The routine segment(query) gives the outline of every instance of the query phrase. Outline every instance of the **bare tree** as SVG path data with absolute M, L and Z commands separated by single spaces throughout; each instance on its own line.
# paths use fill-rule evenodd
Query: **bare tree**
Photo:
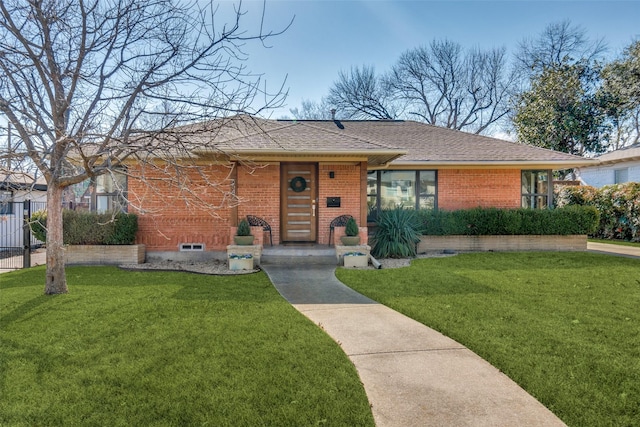
M 465 51 L 459 44 L 446 40 L 440 41 L 434 40 L 429 46 L 420 47 L 404 52 L 385 80 L 385 84 L 394 94 L 395 98 L 406 103 L 407 114 L 427 123 L 460 130 L 467 130 L 477 133 L 482 133 L 505 116 L 508 111 L 508 100 L 513 83 L 513 76 L 507 68 L 505 48 L 483 51 L 476 49 Z
M 303 100 L 300 108 L 296 107 L 292 108 L 289 110 L 295 119 L 300 120 L 328 120 L 332 119 L 331 107 L 326 98 L 322 98 L 320 102 L 309 100 Z
M 574 65 L 580 63 L 591 63 L 596 60 L 606 51 L 607 47 L 603 39 L 597 40 L 590 40 L 587 36 L 586 30 L 578 26 L 573 26 L 569 20 L 549 24 L 537 38 L 530 38 L 522 40 L 515 55 L 515 63 L 524 78 L 528 78 L 534 74 L 540 74 L 544 69 L 557 67 L 563 65 Z
M 341 117 L 349 119 L 397 119 L 399 109 L 393 100 L 393 95 L 384 84 L 381 77 L 377 76 L 373 67 L 364 66 L 351 68 L 349 72 L 341 71 L 337 80 L 330 89 L 327 101 L 339 112 Z
M 283 94 L 281 86 L 272 96 L 262 88 L 261 78 L 245 69 L 243 45 L 251 41 L 261 43 L 278 33 L 264 31 L 261 22 L 253 34 L 240 27 L 247 15 L 241 4 L 235 5 L 230 19 L 224 25 L 217 22 L 222 11 L 212 3 L 203 8 L 198 1 L 190 4 L 169 0 L 3 0 L 0 5 L 0 112 L 6 116 L 21 139 L 21 151 L 12 155 L 27 158 L 42 172 L 48 185 L 47 262 L 45 294 L 67 293 L 63 256 L 62 221 L 62 196 L 64 188 L 99 175 L 111 173 L 130 162 L 146 162 L 165 178 L 182 176 L 177 158 L 190 157 L 198 138 L 190 138 L 188 145 L 180 135 L 195 131 L 187 123 L 244 112 L 257 113 L 266 108 L 279 106 Z M 171 142 L 154 138 L 171 128 Z M 163 157 L 163 167 L 152 160 Z M 143 132 L 139 129 L 154 129 L 154 133 Z M 175 186 L 185 192 L 178 179 Z

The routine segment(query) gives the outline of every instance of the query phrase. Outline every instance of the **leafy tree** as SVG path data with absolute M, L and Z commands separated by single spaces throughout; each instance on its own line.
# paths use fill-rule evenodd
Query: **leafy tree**
M 630 44 L 625 50 L 622 57 L 607 64 L 603 69 L 601 74 L 603 82 L 601 96 L 607 101 L 608 115 L 614 131 L 611 142 L 611 148 L 616 149 L 640 142 L 640 39 Z
M 103 174 L 111 173 L 132 159 L 155 167 L 169 179 L 179 174 L 180 167 L 193 167 L 178 160 L 191 157 L 194 141 L 189 146 L 181 136 L 188 134 L 190 127 L 181 125 L 242 112 L 255 112 L 281 104 L 281 90 L 272 95 L 259 92 L 259 80 L 244 68 L 242 46 L 251 41 L 261 43 L 278 33 L 263 31 L 262 23 L 254 34 L 241 27 L 246 11 L 235 5 L 229 22 L 221 26 L 217 15 L 225 5 L 184 4 L 169 0 L 4 0 L 0 4 L 0 112 L 6 116 L 21 140 L 20 148 L 10 154 L 27 158 L 43 173 L 48 185 L 47 262 L 45 294 L 67 293 L 62 241 L 62 193 L 66 187 Z M 171 143 L 159 143 L 155 137 L 171 127 Z M 258 94 L 264 95 L 265 103 L 259 106 L 254 102 Z M 161 156 L 164 161 L 162 169 L 151 160 Z M 188 186 L 179 190 L 186 193 Z M 154 130 L 142 133 L 140 129 Z
M 605 148 L 601 138 L 606 132 L 604 108 L 594 86 L 597 82 L 597 73 L 588 66 L 578 64 L 576 65 L 563 65 L 547 68 L 531 79 L 531 89 L 523 93 L 516 99 L 515 114 L 513 120 L 519 140 L 524 143 L 578 155 L 603 152 Z

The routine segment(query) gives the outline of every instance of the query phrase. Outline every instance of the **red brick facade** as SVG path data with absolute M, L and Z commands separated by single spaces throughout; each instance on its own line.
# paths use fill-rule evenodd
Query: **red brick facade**
M 514 208 L 521 208 L 521 171 L 513 169 L 444 169 L 438 171 L 438 209 L 449 210 L 465 209 L 479 207 Z
M 280 164 L 270 164 L 253 166 L 241 165 L 234 169 L 221 165 L 213 165 L 191 170 L 183 179 L 184 184 L 181 188 L 160 173 L 146 172 L 146 181 L 130 179 L 128 185 L 129 198 L 131 202 L 131 211 L 139 214 L 139 230 L 136 243 L 145 244 L 148 252 L 161 251 L 180 251 L 180 244 L 191 243 L 204 244 L 206 251 L 223 251 L 230 242 L 237 221 L 249 214 L 261 217 L 271 224 L 274 245 L 280 244 Z M 501 169 L 491 170 L 438 170 L 438 208 L 449 210 L 482 206 L 486 207 L 515 208 L 520 207 L 520 170 Z M 359 225 L 366 225 L 366 163 L 346 164 L 318 164 L 317 243 L 327 245 L 329 238 L 329 223 L 338 215 L 349 214 L 355 217 Z M 340 197 L 342 206 L 334 208 L 327 207 L 327 197 Z M 366 243 L 366 228 L 361 228 L 361 239 Z M 261 244 L 263 239 L 259 229 L 253 229 Z M 339 228 L 335 233 L 338 238 L 343 232 Z M 264 234 L 264 243 L 268 243 L 268 234 Z M 234 188 L 237 202 L 231 195 Z

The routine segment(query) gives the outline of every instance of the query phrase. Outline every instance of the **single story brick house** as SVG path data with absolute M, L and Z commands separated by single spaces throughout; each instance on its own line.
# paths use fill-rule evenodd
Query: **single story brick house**
M 330 223 L 336 217 L 347 214 L 355 217 L 366 242 L 367 230 L 379 210 L 392 207 L 454 209 L 481 207 L 516 208 L 522 207 L 543 208 L 549 205 L 553 196 L 551 185 L 552 170 L 571 168 L 592 164 L 593 160 L 522 144 L 447 129 L 412 121 L 338 121 L 269 120 L 241 115 L 225 120 L 225 126 L 205 126 L 194 136 L 205 142 L 192 151 L 191 163 L 200 166 L 192 171 L 187 189 L 157 177 L 153 186 L 147 184 L 156 172 L 131 163 L 127 187 L 129 211 L 140 214 L 137 242 L 146 245 L 147 258 L 175 256 L 177 252 L 221 252 L 229 245 L 239 220 L 248 215 L 260 217 L 271 226 L 271 235 L 254 228 L 259 243 L 278 245 L 289 242 L 327 244 L 333 243 L 335 237 L 330 235 Z M 189 203 L 186 192 L 206 204 Z M 145 175 L 145 181 L 133 177 Z

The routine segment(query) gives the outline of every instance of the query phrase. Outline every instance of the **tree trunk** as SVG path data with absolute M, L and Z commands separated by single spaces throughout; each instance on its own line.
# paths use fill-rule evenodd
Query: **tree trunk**
M 62 201 L 63 188 L 53 182 L 49 182 L 47 192 L 47 226 L 46 249 L 46 277 L 45 294 L 60 294 L 68 292 L 65 269 L 63 238 Z

